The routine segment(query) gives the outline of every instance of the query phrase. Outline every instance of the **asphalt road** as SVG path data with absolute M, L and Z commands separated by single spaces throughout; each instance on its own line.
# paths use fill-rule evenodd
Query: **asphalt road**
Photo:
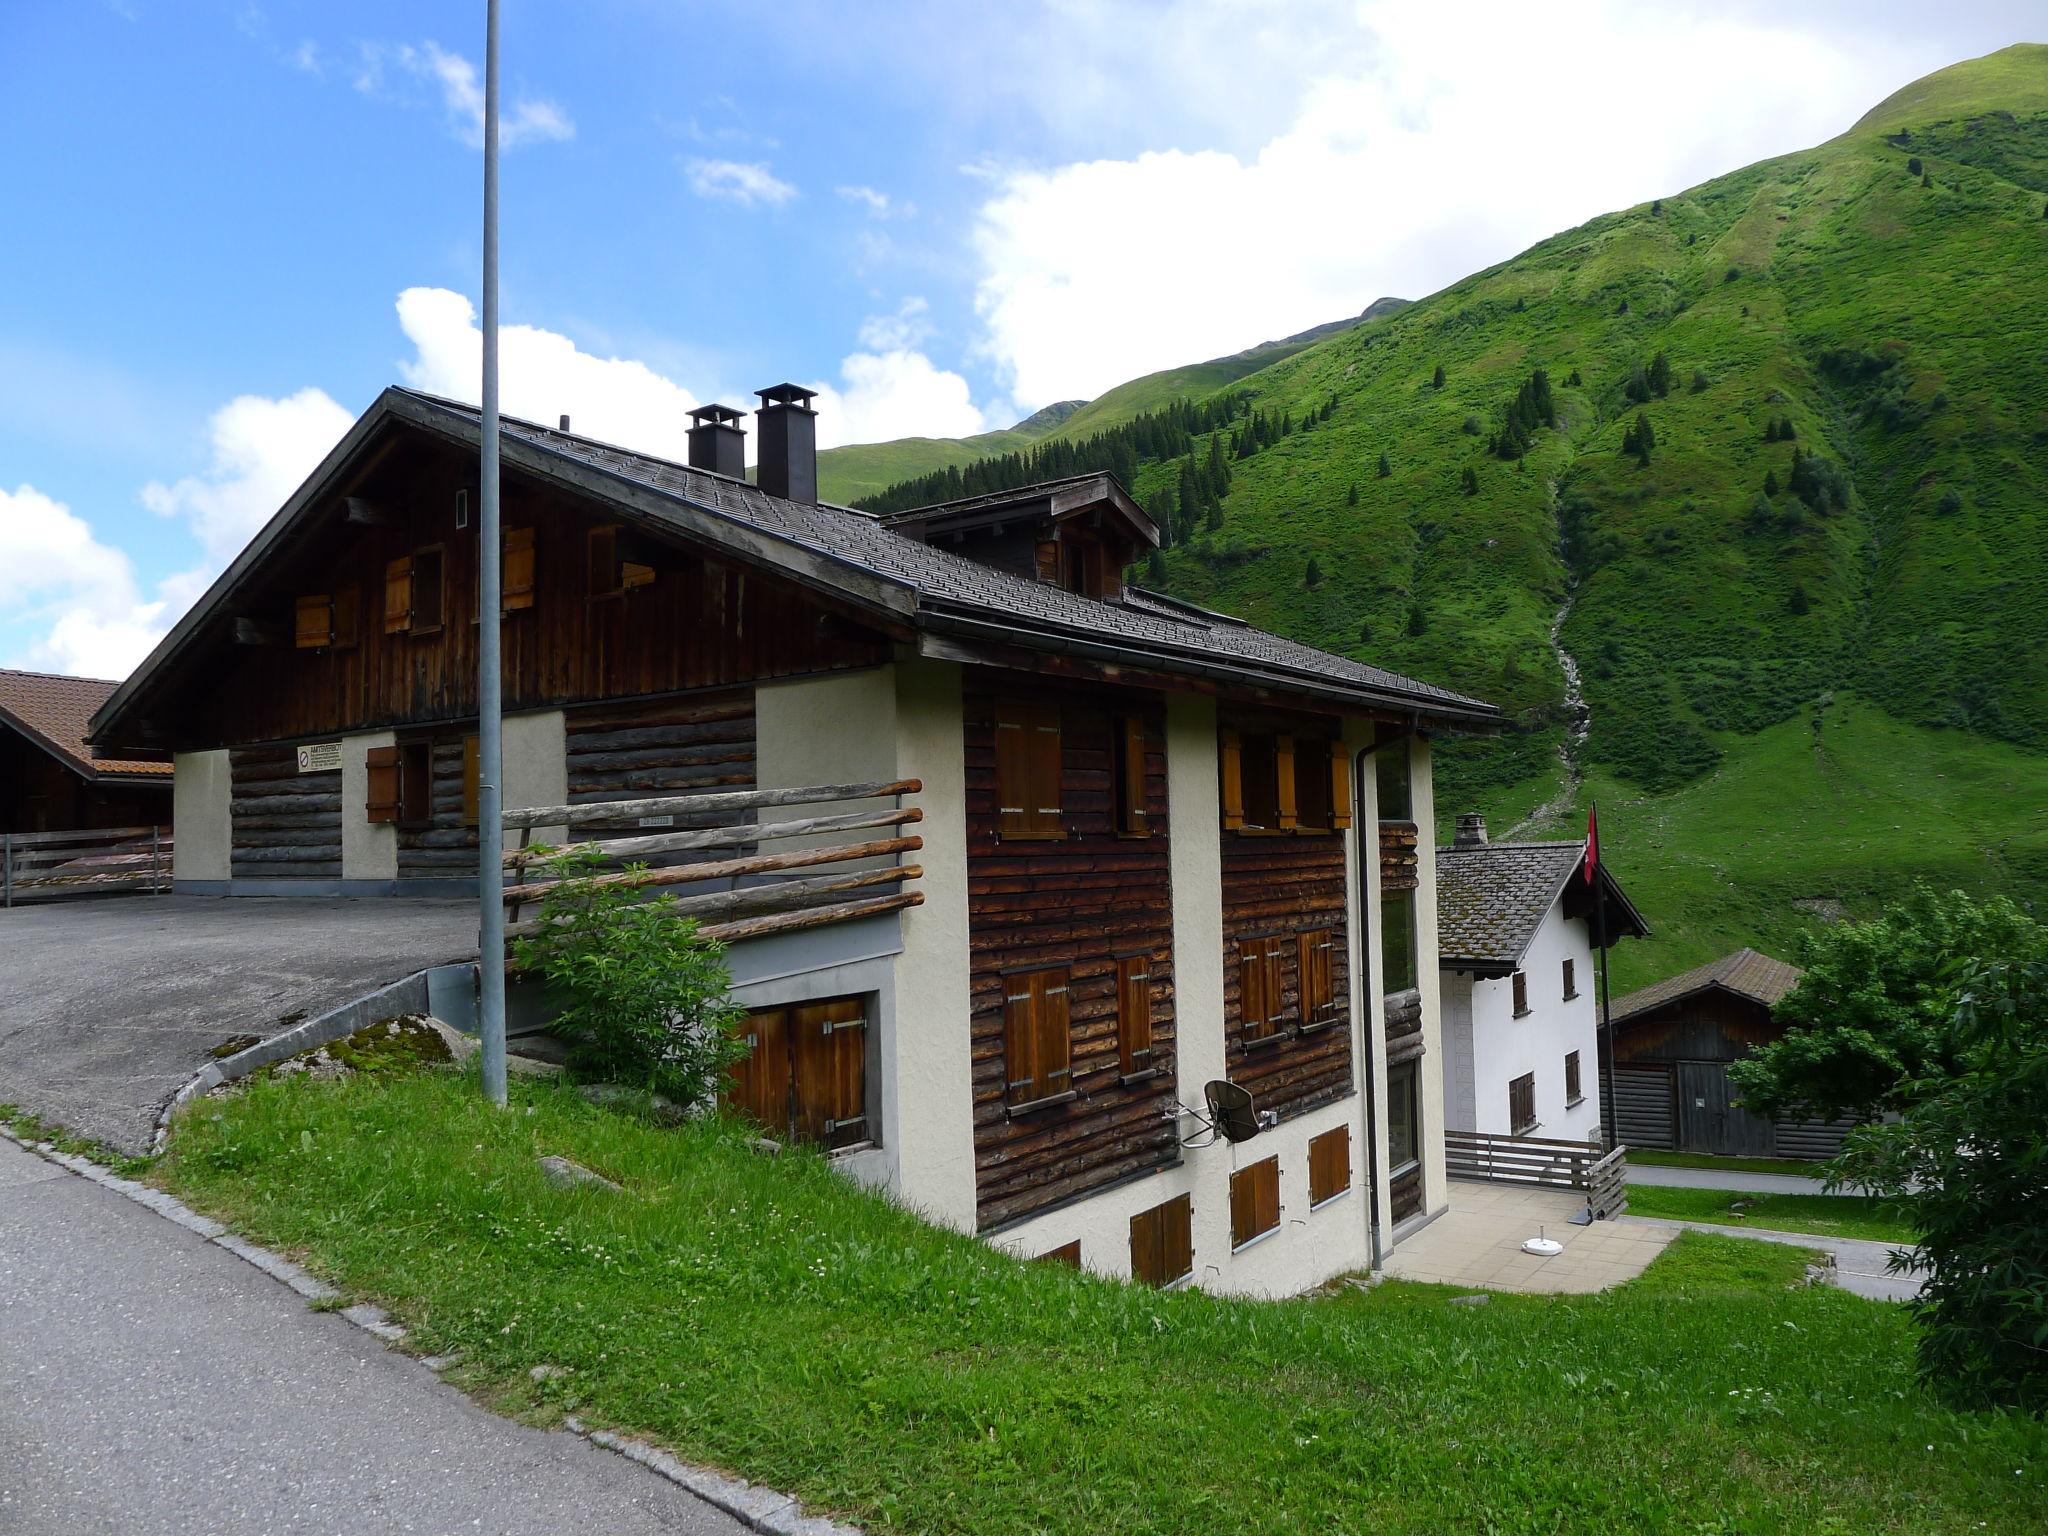
M 222 1042 L 236 1035 L 274 1035 L 292 1013 L 316 1015 L 421 969 L 475 956 L 475 903 L 445 900 L 168 897 L 100 899 L 0 910 L 0 1099 L 127 1152 L 147 1152 L 161 1108 Z
M 1637 1184 L 1753 1192 L 1822 1194 L 1826 1190 L 1820 1178 L 1797 1175 L 1644 1165 L 1630 1162 L 1626 1172 L 1627 1183 Z
M 747 1527 L 649 1471 L 573 1436 L 526 1428 L 483 1411 L 423 1369 L 335 1315 L 309 1311 L 301 1298 L 226 1251 L 110 1192 L 0 1140 L 0 1530 L 14 1536 L 288 1533 L 493 1533 L 739 1536 Z

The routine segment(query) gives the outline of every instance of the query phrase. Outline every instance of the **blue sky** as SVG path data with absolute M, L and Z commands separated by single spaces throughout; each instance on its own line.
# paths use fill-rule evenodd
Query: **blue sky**
M 824 388 L 824 441 L 975 431 L 1148 370 L 1219 354 L 1358 310 L 1383 292 L 1419 296 L 1571 223 L 1830 136 L 1906 79 L 2027 36 L 2025 6 L 1422 6 L 1313 0 L 1008 0 L 1000 6 L 507 0 L 503 256 L 507 407 L 660 452 L 678 448 L 686 407 L 790 378 Z M 338 5 L 269 0 L 8 0 L 0 20 L 0 663 L 115 676 L 132 665 L 386 383 L 474 396 L 482 2 Z

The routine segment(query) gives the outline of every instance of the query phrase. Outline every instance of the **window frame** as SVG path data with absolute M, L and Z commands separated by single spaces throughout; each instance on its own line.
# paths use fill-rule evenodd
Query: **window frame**
M 1422 1142 L 1418 1062 L 1412 1059 L 1389 1066 L 1387 1074 L 1388 1092 L 1388 1134 L 1389 1178 L 1398 1178 L 1419 1167 Z M 1408 1156 L 1402 1158 L 1396 1142 L 1396 1131 L 1405 1118 Z M 1395 1112 L 1405 1108 L 1405 1117 Z
M 1411 737 L 1404 735 L 1378 743 L 1373 754 L 1374 762 L 1378 819 L 1382 821 L 1413 822 L 1413 773 Z
M 1388 996 L 1419 989 L 1420 981 L 1417 888 L 1404 886 L 1396 889 L 1381 889 L 1381 926 L 1382 995 Z M 1396 973 L 1391 962 L 1388 940 L 1393 915 L 1397 910 L 1405 914 L 1402 956 L 1405 966 L 1405 980 L 1395 986 Z
M 432 829 L 434 818 L 434 795 L 433 772 L 434 742 L 426 737 L 400 741 L 397 745 L 397 799 L 394 823 L 402 831 L 423 831 Z
M 1281 1225 L 1280 1160 L 1275 1154 L 1233 1170 L 1229 1182 L 1232 1254 L 1240 1253 L 1278 1231 Z
M 1010 967 L 999 974 L 1003 989 L 1003 1086 L 1006 1111 L 1012 1117 L 1069 1102 L 1078 1096 L 1074 1086 L 1071 966 Z M 1030 1063 L 1030 1074 L 1019 1077 L 1020 1062 Z
M 1529 1135 L 1539 1128 L 1541 1123 L 1536 1116 L 1536 1100 L 1535 1073 L 1531 1071 L 1511 1079 L 1508 1086 L 1510 1135 L 1517 1138 Z M 1527 1120 L 1517 1120 L 1518 1109 L 1524 1101 L 1527 1107 Z

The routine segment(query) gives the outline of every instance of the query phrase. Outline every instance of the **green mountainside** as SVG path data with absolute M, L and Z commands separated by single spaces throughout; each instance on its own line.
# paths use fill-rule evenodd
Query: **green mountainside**
M 1942 71 L 1899 92 L 1842 137 L 1586 223 L 1428 298 L 1223 379 L 1181 369 L 1123 386 L 1138 402 L 1119 417 L 1091 405 L 1058 430 L 1129 458 L 1134 440 L 1107 430 L 1180 397 L 1238 400 L 1238 416 L 1179 460 L 1136 460 L 1133 491 L 1180 536 L 1140 579 L 1294 636 L 1501 702 L 1516 722 L 1499 740 L 1448 742 L 1440 755 L 1439 813 L 1484 809 L 1496 836 L 1572 836 L 1597 793 L 1609 855 L 1658 933 L 1616 952 L 1617 984 L 1649 980 L 1746 943 L 1784 953 L 1794 927 L 1869 908 L 1920 877 L 2010 893 L 2048 909 L 2048 45 L 2022 45 Z
M 907 438 L 880 443 L 848 445 L 824 450 L 818 454 L 820 493 L 826 500 L 845 504 L 876 493 L 900 481 L 1028 447 L 1057 430 L 1088 402 L 1066 401 L 1045 407 L 1009 428 L 957 439 Z

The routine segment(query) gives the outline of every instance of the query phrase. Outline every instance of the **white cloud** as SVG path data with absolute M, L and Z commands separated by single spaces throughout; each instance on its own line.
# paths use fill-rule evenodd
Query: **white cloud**
M 888 440 L 906 436 L 957 437 L 988 430 L 988 414 L 974 405 L 968 381 L 958 373 L 938 368 L 920 348 L 935 334 L 925 298 L 907 297 L 892 314 L 867 317 L 858 334 L 862 349 L 842 359 L 839 387 L 819 383 L 819 439 L 821 447 Z
M 1382 293 L 1416 298 L 1579 221 L 1832 136 L 1867 107 L 1880 45 L 1686 9 L 1595 3 L 1568 20 L 1552 9 L 1428 7 L 1375 2 L 1359 6 L 1343 37 L 1307 53 L 1315 73 L 1293 80 L 1288 125 L 1254 150 L 1176 149 L 1003 173 L 979 213 L 975 235 L 984 346 L 1025 408 L 1102 390 L 1136 374 L 1231 351 L 1355 312 Z M 1284 25 L 1284 14 L 1252 7 L 1243 25 Z M 1698 111 L 1673 116 L 1660 103 L 1699 102 Z M 1197 83 L 1208 65 L 1187 65 Z
M 766 162 L 740 162 L 718 159 L 693 158 L 685 162 L 683 169 L 692 190 L 700 197 L 733 201 L 748 207 L 759 205 L 780 206 L 797 197 L 797 188 L 775 177 Z
M 437 86 L 453 134 L 470 148 L 482 148 L 485 110 L 483 83 L 476 64 L 430 40 L 419 45 L 363 43 L 353 84 L 357 90 L 374 96 L 384 87 L 387 66 Z M 510 95 L 501 95 L 499 129 L 500 147 L 509 148 L 531 142 L 573 139 L 576 129 L 567 112 L 551 99 Z
M 915 204 L 894 200 L 886 193 L 867 185 L 843 185 L 835 188 L 837 196 L 843 200 L 865 208 L 875 219 L 912 218 L 916 213 Z
M 169 483 L 151 482 L 140 493 L 145 507 L 161 516 L 185 518 L 214 569 L 224 566 L 278 509 L 349 428 L 355 418 L 320 389 L 308 387 L 279 400 L 253 395 L 239 396 L 215 412 L 209 422 L 210 458 L 205 472 Z
M 0 488 L 0 623 L 12 630 L 40 630 L 40 635 L 7 664 L 78 675 L 123 678 L 157 641 L 188 595 L 190 583 L 179 577 L 165 583 L 154 601 L 140 597 L 132 567 L 123 551 L 100 542 L 88 524 L 65 505 L 24 483 L 11 493 Z
M 873 351 L 903 350 L 919 346 L 933 334 L 927 300 L 914 296 L 905 299 L 894 314 L 885 316 L 870 316 L 863 323 L 858 334 L 862 346 Z

